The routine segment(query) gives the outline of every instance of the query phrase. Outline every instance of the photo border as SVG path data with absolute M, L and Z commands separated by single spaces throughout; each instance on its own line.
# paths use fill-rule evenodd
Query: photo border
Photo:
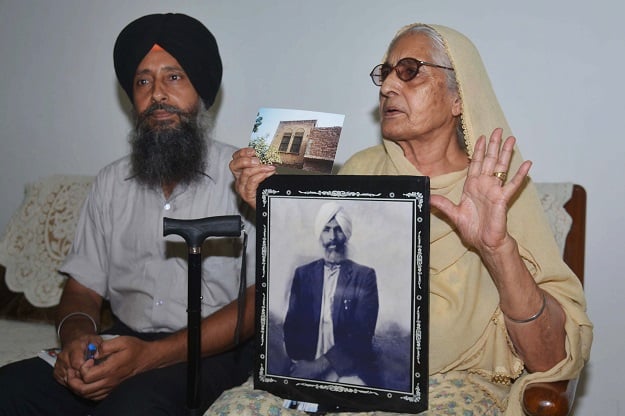
M 310 176 L 294 175 L 275 175 L 262 182 L 257 191 L 257 265 L 256 288 L 256 350 L 254 377 L 254 388 L 264 390 L 283 398 L 288 402 L 305 402 L 319 412 L 336 411 L 382 411 L 418 413 L 428 409 L 429 283 L 429 178 L 422 176 L 319 175 Z M 308 200 L 365 201 L 369 203 L 396 201 L 410 202 L 413 213 L 411 223 L 404 225 L 412 231 L 411 241 L 406 243 L 412 248 L 410 277 L 412 281 L 410 320 L 411 355 L 410 360 L 410 387 L 404 391 L 298 378 L 270 373 L 267 368 L 269 337 L 268 325 L 269 313 L 269 297 L 271 240 L 270 235 L 272 202 L 275 198 L 291 198 L 300 200 L 303 204 Z M 279 224 L 278 232 L 290 232 L 287 224 Z

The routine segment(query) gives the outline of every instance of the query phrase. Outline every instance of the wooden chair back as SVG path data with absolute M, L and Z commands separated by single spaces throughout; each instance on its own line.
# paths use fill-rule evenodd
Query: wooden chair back
M 565 262 L 577 276 L 583 285 L 584 281 L 585 251 L 586 221 L 587 196 L 585 189 L 580 185 L 574 183 L 571 198 L 564 206 L 565 209 L 571 217 L 573 221 L 568 235 L 566 240 L 563 257 Z
M 531 416 L 567 416 L 572 410 L 578 379 L 543 383 L 535 383 L 528 386 L 524 392 L 523 405 L 526 415 Z M 563 206 L 572 219 L 572 224 L 566 239 L 563 256 L 565 262 L 577 276 L 583 286 L 584 282 L 586 219 L 587 196 L 585 189 L 580 185 L 574 183 L 571 199 Z

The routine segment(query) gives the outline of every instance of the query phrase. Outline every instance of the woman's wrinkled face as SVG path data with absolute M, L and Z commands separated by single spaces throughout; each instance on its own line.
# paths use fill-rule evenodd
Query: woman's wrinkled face
M 395 141 L 403 141 L 424 138 L 435 138 L 440 134 L 451 134 L 455 131 L 456 119 L 461 113 L 461 106 L 458 94 L 450 91 L 447 85 L 445 69 L 428 66 L 421 66 L 417 76 L 408 82 L 401 81 L 393 69 L 380 88 L 379 109 L 380 113 L 382 133 L 384 138 Z M 393 67 L 400 60 L 408 57 L 441 65 L 445 63 L 435 61 L 432 55 L 432 48 L 430 39 L 425 34 L 414 33 L 403 36 L 397 40 L 387 57 L 387 63 Z

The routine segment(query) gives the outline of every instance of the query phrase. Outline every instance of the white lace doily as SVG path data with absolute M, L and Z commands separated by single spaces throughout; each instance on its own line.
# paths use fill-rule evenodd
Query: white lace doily
M 21 206 L 11 219 L 0 242 L 0 263 L 6 267 L 5 282 L 11 291 L 22 292 L 30 303 L 38 307 L 48 307 L 58 304 L 65 278 L 56 271 L 68 252 L 72 242 L 81 207 L 93 180 L 91 176 L 65 175 L 54 175 L 33 183 L 26 185 L 24 201 Z
M 541 203 L 546 214 L 557 243 L 561 254 L 563 254 L 566 240 L 572 224 L 572 219 L 563 207 L 571 199 L 573 185 L 570 183 L 561 183 L 535 183 Z

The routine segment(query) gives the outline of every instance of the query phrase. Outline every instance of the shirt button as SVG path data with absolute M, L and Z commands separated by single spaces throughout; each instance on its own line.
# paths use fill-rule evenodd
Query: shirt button
M 164 206 L 164 209 L 168 211 L 169 209 L 170 211 L 171 207 L 170 203 L 166 203 Z
M 160 306 L 164 304 L 164 301 L 160 299 L 156 301 L 156 306 Z

